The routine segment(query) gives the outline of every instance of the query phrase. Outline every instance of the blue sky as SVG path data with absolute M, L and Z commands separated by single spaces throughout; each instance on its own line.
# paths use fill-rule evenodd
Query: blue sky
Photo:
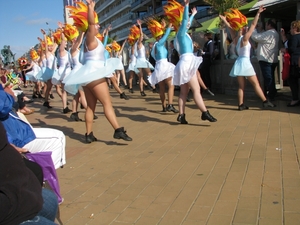
M 13 53 L 16 53 L 16 60 L 33 46 L 38 43 L 37 37 L 42 37 L 40 30 L 42 28 L 46 30 L 50 28 L 53 29 L 57 29 L 57 21 L 64 22 L 63 11 L 63 0 L 29 0 L 25 1 L 17 0 L 11 0 L 7 1 L 3 0 L 0 0 L 0 45 L 0 49 L 2 49 L 4 45 L 9 45 Z

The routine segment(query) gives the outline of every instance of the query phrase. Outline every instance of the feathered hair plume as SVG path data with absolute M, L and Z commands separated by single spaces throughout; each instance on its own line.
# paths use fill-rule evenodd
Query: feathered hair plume
M 49 46 L 54 44 L 52 40 L 49 36 L 46 37 L 47 45 Z
M 106 46 L 105 48 L 110 54 L 112 50 L 109 46 Z
M 154 18 L 150 18 L 146 20 L 146 22 L 147 26 L 151 33 L 154 38 L 156 38 L 162 35 L 163 35 L 164 31 L 164 27 L 155 19 Z
M 230 25 L 232 29 L 236 30 L 237 31 L 239 30 L 248 24 L 247 18 L 237 9 L 235 9 L 231 8 L 230 11 L 232 12 L 225 12 L 226 19 Z
M 31 49 L 30 52 L 30 56 L 32 60 L 35 60 L 39 58 L 39 56 L 35 49 Z
M 128 44 L 131 46 L 135 44 L 136 40 L 131 33 L 130 35 L 129 33 L 127 40 L 128 40 Z
M 113 41 L 112 44 L 112 49 L 117 52 L 121 50 L 121 46 L 115 41 Z
M 97 33 L 96 37 L 102 42 L 103 42 L 104 38 L 102 34 L 101 33 Z
M 61 43 L 62 39 L 62 32 L 63 32 L 61 28 L 58 28 L 52 35 L 54 39 L 55 43 L 57 43 L 59 45 Z
M 88 13 L 88 9 L 87 5 L 82 2 L 75 2 L 78 6 L 79 7 L 70 6 L 66 6 L 69 10 L 70 8 L 70 16 L 68 16 L 74 20 L 74 26 L 76 26 L 78 30 L 84 32 L 87 30 L 88 26 L 88 19 L 87 21 Z M 97 14 L 94 12 L 95 23 L 99 23 Z
M 133 25 L 130 29 L 130 33 L 134 38 L 136 40 L 140 38 L 140 29 L 135 25 Z
M 180 24 L 182 20 L 184 9 L 184 7 L 179 3 L 175 0 L 168 0 L 167 4 L 164 6 L 163 7 L 165 14 L 169 21 L 173 26 L 176 31 L 179 29 Z
M 78 37 L 79 33 L 78 29 L 76 28 L 77 27 L 70 24 L 65 24 L 65 26 L 63 32 L 66 38 L 70 41 L 71 41 L 77 37 Z

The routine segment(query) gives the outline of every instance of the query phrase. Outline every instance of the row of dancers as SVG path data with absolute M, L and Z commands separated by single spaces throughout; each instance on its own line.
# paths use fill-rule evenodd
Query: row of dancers
M 33 81 L 44 81 L 46 86 L 44 106 L 50 108 L 48 100 L 52 85 L 61 86 L 62 93 L 63 111 L 68 110 L 66 98 L 67 92 L 74 95 L 74 104 L 77 108 L 79 99 L 84 100 L 83 104 L 86 111 L 85 116 L 86 131 L 85 136 L 87 144 L 97 140 L 93 133 L 93 121 L 97 100 L 102 103 L 105 116 L 114 129 L 114 138 L 129 141 L 133 140 L 127 134 L 124 128 L 119 126 L 112 104 L 107 83 L 108 78 L 117 90 L 118 82 L 114 75 L 117 70 L 122 74 L 124 80 L 124 67 L 120 58 L 121 53 L 115 57 L 110 57 L 107 43 L 109 28 L 105 29 L 103 35 L 99 33 L 100 26 L 96 12 L 94 11 L 95 1 L 87 0 L 87 4 L 77 2 L 78 7 L 68 6 L 70 10 L 70 17 L 74 19 L 74 25 L 65 25 L 59 24 L 59 28 L 53 35 L 55 42 L 42 30 L 44 40 L 40 39 L 41 49 L 40 57 L 32 57 L 34 65 L 38 67 L 38 62 L 42 65 L 41 69 L 30 73 Z M 144 71 L 148 76 L 148 80 L 152 87 L 158 84 L 163 111 L 179 112 L 177 121 L 182 124 L 187 124 L 185 109 L 186 102 L 189 91 L 192 91 L 195 104 L 201 112 L 201 119 L 216 122 L 216 118 L 212 116 L 206 107 L 201 94 L 198 69 L 202 59 L 194 55 L 193 42 L 188 33 L 189 28 L 197 11 L 196 7 L 192 9 L 189 17 L 189 0 L 184 0 L 184 6 L 174 0 L 169 0 L 163 8 L 169 23 L 168 26 L 164 20 L 159 22 L 153 18 L 149 18 L 145 22 L 156 41 L 153 46 L 150 54 L 156 60 L 155 67 L 146 59 L 146 52 L 143 42 L 142 21 L 137 19 L 137 25 L 132 25 L 127 41 L 131 48 L 130 63 L 127 70 L 129 74 L 129 91 L 133 93 L 132 84 L 134 74 L 138 74 L 140 92 L 142 96 L 146 96 L 143 88 L 145 83 L 143 76 Z M 176 31 L 174 44 L 180 56 L 178 63 L 174 65 L 167 60 L 168 54 L 165 43 L 172 29 Z M 179 111 L 173 105 L 174 85 L 180 86 L 180 91 L 178 103 Z M 234 76 L 245 78 L 243 72 L 245 68 L 235 64 L 231 73 L 235 73 L 237 66 L 242 74 L 234 74 Z M 112 46 L 117 53 L 124 48 L 125 41 L 121 47 L 115 41 Z M 267 99 L 262 99 L 265 107 L 274 107 Z M 72 44 L 69 53 L 66 49 L 68 39 Z M 166 104 L 165 89 L 168 85 L 168 104 Z M 239 90 L 239 102 L 242 95 L 243 89 L 242 86 Z M 248 76 L 253 82 L 255 74 Z M 57 60 L 54 54 L 58 47 Z M 56 70 L 56 59 L 59 66 Z M 119 91 L 121 99 L 123 93 Z M 229 17 L 219 17 L 228 19 Z M 31 55 L 35 55 L 34 50 Z M 128 97 L 124 94 L 123 98 Z

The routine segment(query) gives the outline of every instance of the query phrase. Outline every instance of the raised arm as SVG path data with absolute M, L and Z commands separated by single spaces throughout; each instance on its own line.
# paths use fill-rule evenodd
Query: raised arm
M 49 54 L 48 48 L 48 44 L 46 32 L 42 29 L 41 28 L 41 32 L 43 35 L 45 46 L 45 54 L 46 60 L 48 57 L 48 52 Z
M 140 30 L 140 36 L 138 40 L 138 44 L 140 45 L 142 43 L 143 39 L 143 33 L 141 24 L 142 24 L 141 20 L 138 19 L 137 22 L 138 25 Z
M 79 35 L 76 40 L 73 44 L 71 48 L 71 54 L 72 54 L 77 51 L 77 50 L 81 44 L 83 39 L 84 34 L 85 33 L 80 31 Z
M 88 27 L 86 33 L 86 42 L 89 48 L 92 49 L 96 48 L 98 44 L 96 39 L 95 37 L 98 31 L 96 28 L 95 23 L 94 13 L 95 1 L 93 0 L 86 0 L 88 8 Z
M 251 36 L 253 32 L 256 27 L 260 14 L 261 13 L 267 9 L 262 5 L 261 5 L 258 10 L 254 18 L 254 20 L 253 20 L 249 29 L 243 37 L 243 42 L 247 42 Z

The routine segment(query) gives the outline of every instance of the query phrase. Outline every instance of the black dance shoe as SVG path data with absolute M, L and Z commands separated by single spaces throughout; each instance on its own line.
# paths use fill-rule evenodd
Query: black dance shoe
M 66 114 L 72 111 L 73 110 L 71 110 L 67 107 L 63 109 L 63 113 Z
M 140 95 L 144 97 L 145 96 L 147 96 L 144 91 L 139 92 L 142 94 Z
M 78 113 L 79 112 L 74 112 L 76 113 L 72 113 L 70 116 L 70 119 L 74 121 L 81 121 L 83 120 L 79 118 Z
M 122 99 L 129 100 L 129 97 L 124 93 L 126 92 L 124 92 L 120 94 L 120 98 Z
M 242 104 L 238 106 L 238 110 L 242 111 L 243 110 L 248 110 L 249 108 L 249 107 L 245 105 L 242 103 Z
M 209 112 L 208 109 L 206 112 L 202 112 L 201 119 L 204 120 L 208 120 L 210 122 L 215 122 L 218 120 L 212 116 Z
M 52 99 L 54 99 L 54 95 L 52 93 L 48 96 Z
M 126 141 L 132 141 L 132 138 L 131 138 L 127 135 L 125 129 L 124 131 L 124 127 L 122 127 L 117 129 L 116 129 L 113 136 L 115 139 L 122 139 Z
M 276 107 L 276 105 L 272 103 L 268 100 L 267 100 L 263 102 L 263 108 L 272 108 Z
M 52 108 L 49 103 L 48 101 L 47 101 L 43 103 L 43 106 L 47 107 L 48 109 Z
M 177 118 L 177 121 L 181 123 L 182 124 L 188 124 L 188 123 L 185 118 L 185 114 L 179 114 Z
M 132 93 L 134 93 L 134 90 L 131 88 L 129 88 L 129 92 Z
M 176 113 L 180 112 L 176 109 L 174 107 L 172 104 L 168 104 L 170 105 L 167 105 L 167 109 L 165 109 L 169 112 L 171 112 L 171 111 L 175 113 Z
M 97 141 L 97 140 L 96 136 L 95 138 L 92 131 L 91 133 L 87 135 L 87 134 L 86 132 L 85 137 L 86 143 L 91 143 Z

